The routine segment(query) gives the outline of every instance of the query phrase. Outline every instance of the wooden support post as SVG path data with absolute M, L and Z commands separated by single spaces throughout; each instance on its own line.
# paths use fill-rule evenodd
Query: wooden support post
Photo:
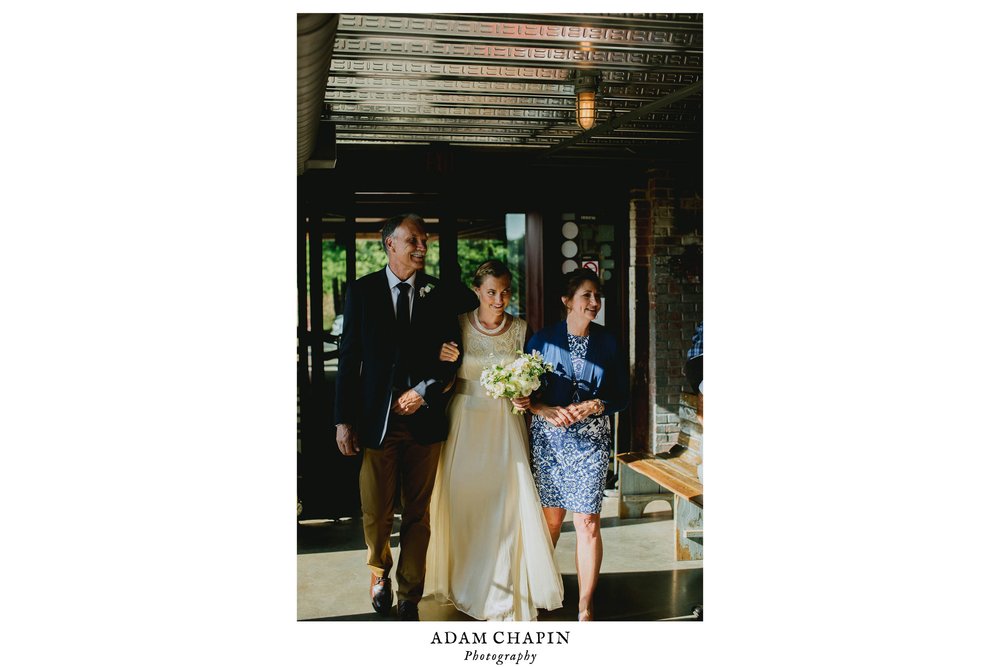
M 525 244 L 525 267 L 527 314 L 526 321 L 531 330 L 538 331 L 544 326 L 544 311 L 543 248 L 543 223 L 541 214 L 537 212 L 527 212 L 526 217 Z
M 679 495 L 675 495 L 674 507 L 675 541 L 675 559 L 680 561 L 703 560 L 703 510 Z

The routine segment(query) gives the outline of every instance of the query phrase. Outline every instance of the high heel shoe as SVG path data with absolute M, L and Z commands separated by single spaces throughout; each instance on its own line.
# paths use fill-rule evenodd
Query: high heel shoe
M 582 622 L 587 621 L 593 621 L 593 615 L 591 610 L 587 610 L 579 612 L 578 617 L 578 621 Z

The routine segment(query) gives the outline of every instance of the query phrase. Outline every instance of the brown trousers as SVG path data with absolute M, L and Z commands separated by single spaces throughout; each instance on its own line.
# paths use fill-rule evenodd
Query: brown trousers
M 390 538 L 393 521 L 395 493 L 398 485 L 402 510 L 399 561 L 396 575 L 398 600 L 418 602 L 422 598 L 426 565 L 426 553 L 430 538 L 429 505 L 442 444 L 422 445 L 414 441 L 404 417 L 390 415 L 382 450 L 365 449 L 360 475 L 361 505 L 369 568 L 377 576 L 388 576 L 393 564 L 390 548 Z

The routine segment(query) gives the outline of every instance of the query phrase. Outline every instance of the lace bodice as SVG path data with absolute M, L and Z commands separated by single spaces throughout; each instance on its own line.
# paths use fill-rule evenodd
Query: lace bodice
M 459 325 L 461 332 L 463 348 L 463 359 L 458 371 L 459 378 L 478 384 L 482 372 L 486 365 L 496 363 L 508 363 L 514 360 L 518 352 L 522 351 L 525 342 L 526 322 L 516 317 L 507 331 L 498 335 L 488 335 L 480 332 L 469 322 L 468 314 L 464 313 L 459 316 Z

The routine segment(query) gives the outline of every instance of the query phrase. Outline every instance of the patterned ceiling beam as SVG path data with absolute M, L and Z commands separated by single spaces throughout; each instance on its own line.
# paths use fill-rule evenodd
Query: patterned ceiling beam
M 530 95 L 573 95 L 573 86 L 569 84 L 524 82 L 503 80 L 433 79 L 373 77 L 355 75 L 353 76 L 330 76 L 327 81 L 327 89 L 378 89 L 444 92 L 473 92 L 480 93 L 503 92 Z
M 387 59 L 345 60 L 334 54 L 330 67 L 330 73 L 337 75 L 349 75 L 360 72 L 368 76 L 384 76 L 400 78 L 416 76 L 437 77 L 450 77 L 462 79 L 499 79 L 513 80 L 563 82 L 572 79 L 572 70 L 559 68 L 497 64 L 474 65 L 431 61 L 403 61 Z
M 493 95 L 458 95 L 380 91 L 328 91 L 326 98 L 328 110 L 339 104 L 355 104 L 357 108 L 363 108 L 375 104 L 412 104 L 424 109 L 420 112 L 433 116 L 441 109 L 461 107 L 476 108 L 575 109 L 575 100 L 571 97 L 528 97 Z M 615 112 L 639 109 L 652 100 L 648 99 L 631 100 L 618 98 L 601 98 L 599 112 Z M 671 110 L 671 119 L 680 120 L 693 120 L 700 116 L 700 109 L 696 106 L 692 108 Z
M 605 134 L 614 130 L 631 120 L 637 119 L 647 114 L 700 91 L 704 82 L 700 81 L 655 102 L 616 117 L 609 121 L 585 131 L 571 138 L 548 150 L 540 157 L 548 157 L 577 143 L 599 134 Z
M 535 83 L 510 81 L 454 80 L 368 77 L 362 76 L 335 76 L 327 79 L 327 99 L 331 99 L 331 93 L 338 91 L 381 91 L 427 93 L 483 94 L 513 94 L 533 96 L 573 96 L 574 89 L 571 85 Z M 680 89 L 683 85 L 653 84 L 622 84 L 613 83 L 600 85 L 600 98 L 608 99 L 654 100 Z M 686 85 L 695 82 L 689 80 Z
M 483 65 L 516 64 L 529 66 L 558 63 L 570 68 L 591 67 L 597 68 L 604 67 L 628 70 L 642 70 L 657 67 L 668 67 L 673 70 L 701 71 L 702 53 L 650 51 L 629 51 L 602 49 L 593 50 L 546 47 L 512 46 L 475 43 L 454 43 L 423 40 L 396 39 L 377 37 L 337 38 L 333 60 L 361 60 L 384 58 L 396 60 L 425 60 L 429 58 L 460 64 Z
M 330 112 L 346 112 L 354 114 L 373 114 L 406 115 L 431 117 L 438 116 L 458 116 L 504 118 L 547 119 L 567 119 L 573 117 L 573 111 L 563 110 L 528 108 L 527 109 L 498 107 L 488 108 L 464 107 L 427 107 L 413 104 L 379 103 L 371 103 L 363 106 L 353 103 L 330 103 L 326 105 Z
M 493 128 L 497 126 L 496 120 L 489 118 L 447 117 L 425 116 L 400 116 L 369 114 L 360 114 L 336 112 L 328 122 L 336 122 L 338 127 L 344 123 L 354 123 L 363 124 L 374 127 L 387 126 L 421 124 L 428 122 L 440 127 L 476 127 Z M 552 124 L 546 121 L 513 119 L 508 118 L 503 121 L 505 127 L 536 129 L 549 128 Z
M 331 62 L 331 78 L 343 79 L 353 77 L 361 77 L 389 81 L 420 80 L 478 82 L 491 82 L 499 80 L 509 83 L 519 83 L 572 86 L 573 68 L 555 68 L 465 65 L 427 61 L 366 60 L 362 61 L 341 60 L 334 58 Z M 701 71 L 677 72 L 655 68 L 647 70 L 626 71 L 602 70 L 603 84 L 638 84 L 689 85 L 701 79 Z
M 452 41 L 472 40 L 478 43 L 508 44 L 515 43 L 527 46 L 546 46 L 553 43 L 580 45 L 588 48 L 611 47 L 623 49 L 664 50 L 701 50 L 703 46 L 703 32 L 700 27 L 676 23 L 627 24 L 618 26 L 597 25 L 607 21 L 599 17 L 590 18 L 589 25 L 560 22 L 560 17 L 552 15 L 539 17 L 544 23 L 532 23 L 508 20 L 495 16 L 488 19 L 466 19 L 444 15 L 429 15 L 417 16 L 344 14 L 341 19 L 341 34 L 348 36 L 356 35 L 422 39 L 434 38 Z
M 346 91 L 336 90 L 326 92 L 325 98 L 328 103 L 336 101 L 365 103 L 372 102 L 409 102 L 428 105 L 432 107 L 445 106 L 507 106 L 531 108 L 575 108 L 575 99 L 571 96 L 526 96 L 467 94 L 444 94 L 438 93 L 382 90 L 374 91 L 354 90 Z
M 365 141 L 404 143 L 427 143 L 436 142 L 490 144 L 509 146 L 548 146 L 547 153 L 554 148 L 553 144 L 558 141 L 558 137 L 551 139 L 497 136 L 453 135 L 426 133 L 418 134 L 402 133 L 395 135 L 360 133 L 338 133 L 338 144 Z M 594 138 L 588 147 L 600 146 L 615 147 L 623 147 L 645 145 L 656 145 L 666 142 L 682 142 L 691 140 L 685 137 L 662 137 L 640 140 L 633 139 L 626 141 L 612 136 Z
M 553 24 L 593 26 L 598 25 L 620 28 L 666 29 L 671 28 L 702 31 L 703 14 L 699 13 L 651 14 L 647 13 L 643 14 L 632 13 L 626 14 L 583 14 L 565 13 L 543 14 L 523 14 L 511 13 L 499 14 L 451 13 L 431 15 L 421 14 L 393 13 L 387 16 L 411 16 L 422 17 L 433 16 L 456 19 L 490 21 L 504 21 L 518 23 L 549 25 Z

